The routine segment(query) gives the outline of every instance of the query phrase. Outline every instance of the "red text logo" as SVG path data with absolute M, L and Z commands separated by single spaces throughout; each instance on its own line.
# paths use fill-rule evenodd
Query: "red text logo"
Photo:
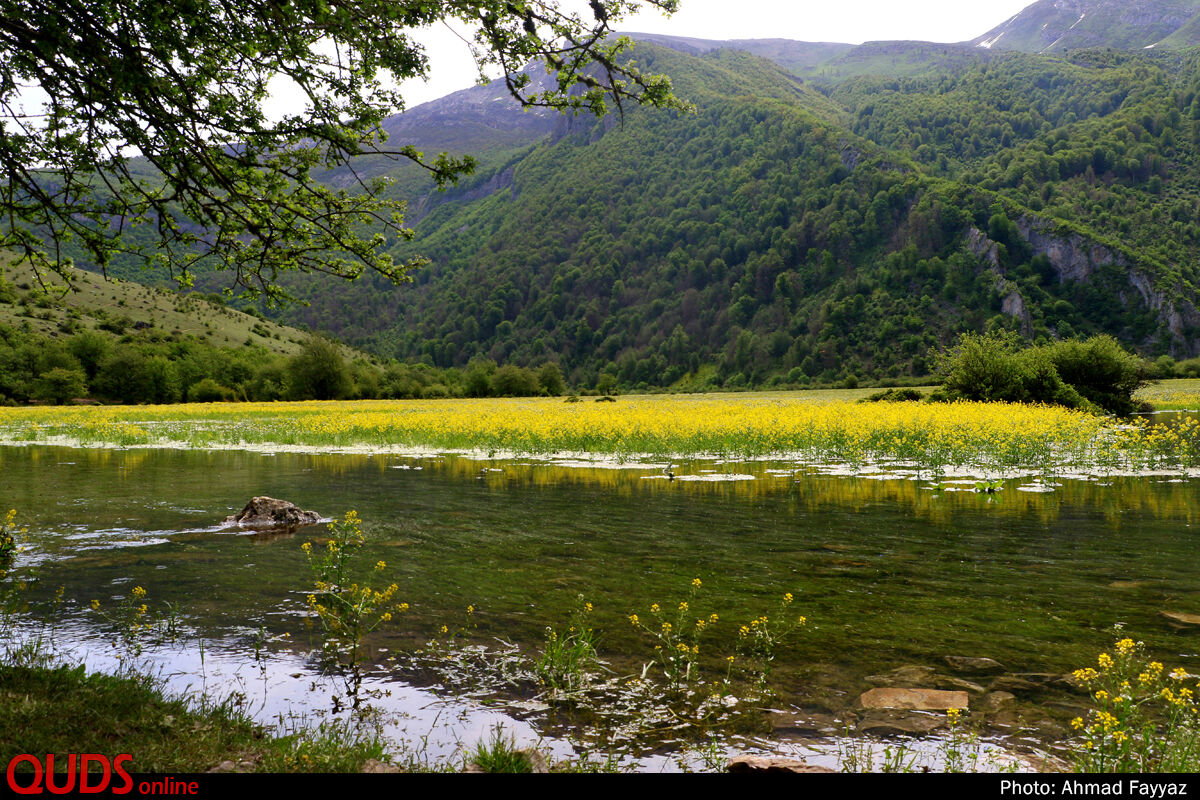
M 13 758 L 7 766 L 6 777 L 9 789 L 18 794 L 68 794 L 77 790 L 81 795 L 110 791 L 115 794 L 127 794 L 133 789 L 134 781 L 123 766 L 133 760 L 131 754 L 120 754 L 110 761 L 107 756 L 99 754 L 68 754 L 65 774 L 55 774 L 55 754 L 46 754 L 44 761 L 30 754 L 22 754 Z M 22 765 L 28 765 L 33 771 L 17 772 Z M 93 765 L 99 765 L 100 769 L 93 771 Z M 113 784 L 114 776 L 121 782 Z

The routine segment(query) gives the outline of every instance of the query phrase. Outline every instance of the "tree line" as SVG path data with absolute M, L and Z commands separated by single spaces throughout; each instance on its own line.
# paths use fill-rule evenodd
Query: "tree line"
M 67 337 L 54 337 L 7 325 L 0 325 L 0 404 L 37 403 L 61 404 L 84 401 L 129 404 L 195 402 L 561 395 L 567 389 L 557 364 L 548 361 L 537 370 L 480 359 L 461 369 L 442 369 L 428 365 L 372 360 L 362 356 L 347 358 L 341 345 L 320 336 L 311 336 L 294 355 L 282 355 L 251 344 L 239 348 L 218 347 L 193 337 L 173 337 L 153 328 L 115 339 L 93 330 L 84 330 Z

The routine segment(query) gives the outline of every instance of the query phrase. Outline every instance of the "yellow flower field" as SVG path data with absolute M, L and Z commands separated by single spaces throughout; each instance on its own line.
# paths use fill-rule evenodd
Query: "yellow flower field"
M 795 393 L 633 396 L 611 402 L 565 402 L 560 398 L 318 402 L 117 407 L 70 407 L 0 408 L 0 442 L 46 442 L 98 446 L 180 446 L 200 449 L 237 447 L 377 451 L 425 450 L 530 455 L 577 453 L 621 458 L 658 457 L 793 458 L 816 463 L 860 464 L 898 461 L 933 470 L 949 465 L 988 469 L 1181 469 L 1200 465 L 1200 426 L 1193 421 L 1179 426 L 1131 424 L 1061 408 L 992 404 L 853 403 Z
M 1158 382 L 1141 389 L 1133 396 L 1135 400 L 1149 403 L 1159 410 L 1200 410 L 1200 379 L 1178 379 Z

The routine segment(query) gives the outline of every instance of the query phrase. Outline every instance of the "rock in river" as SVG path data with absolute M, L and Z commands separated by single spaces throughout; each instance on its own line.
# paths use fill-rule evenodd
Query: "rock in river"
M 1162 611 L 1159 613 L 1176 627 L 1191 627 L 1200 626 L 1200 615 L 1182 612 L 1166 611 Z
M 291 528 L 319 523 L 322 517 L 317 512 L 302 510 L 291 502 L 261 496 L 252 498 L 238 514 L 226 518 L 223 524 L 258 529 Z
M 981 657 L 970 657 L 948 655 L 944 658 L 954 671 L 984 674 L 993 673 L 1002 673 L 1006 671 L 1004 666 L 991 658 Z
M 871 709 L 940 710 L 946 710 L 951 708 L 966 709 L 969 702 L 967 692 L 908 688 L 875 688 L 864 693 L 858 698 L 862 708 Z
M 792 774 L 815 773 L 832 773 L 836 771 L 826 767 L 808 764 L 802 761 L 783 757 L 742 755 L 730 759 L 726 768 L 729 773 Z

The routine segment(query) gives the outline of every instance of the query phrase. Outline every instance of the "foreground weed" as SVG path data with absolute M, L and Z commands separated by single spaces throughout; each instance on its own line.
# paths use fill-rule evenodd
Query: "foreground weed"
M 699 678 L 699 661 L 702 641 L 711 626 L 720 619 L 716 613 L 697 616 L 693 608 L 702 583 L 700 577 L 691 580 L 690 591 L 687 598 L 676 603 L 667 603 L 667 610 L 655 602 L 649 608 L 649 618 L 645 622 L 637 613 L 629 615 L 630 623 L 654 640 L 654 662 L 661 671 L 669 686 L 677 688 Z M 649 664 L 643 671 L 644 677 L 649 671 Z
M 374 590 L 359 573 L 364 571 L 358 566 L 358 555 L 364 540 L 360 519 L 355 511 L 349 511 L 343 520 L 336 520 L 328 525 L 330 536 L 324 547 L 315 547 L 311 541 L 301 545 L 314 575 L 316 589 L 307 596 L 307 605 L 322 627 L 324 649 L 332 664 L 346 680 L 347 692 L 355 708 L 359 707 L 361 686 L 363 678 L 361 666 L 369 657 L 364 640 L 365 636 L 393 618 L 393 614 L 405 612 L 410 607 L 393 599 L 399 588 L 394 582 L 382 590 Z M 371 572 L 380 573 L 388 567 L 384 561 L 377 561 Z
M 580 595 L 567 631 L 561 633 L 550 626 L 546 627 L 545 640 L 540 655 L 534 666 L 534 670 L 542 684 L 551 689 L 554 695 L 569 694 L 583 688 L 590 680 L 592 675 L 601 665 L 595 646 L 596 634 L 588 621 L 594 606 Z
M 840 770 L 844 772 L 921 773 L 936 772 L 952 773 L 1001 772 L 1015 772 L 1017 767 L 1015 759 L 983 743 L 977 730 L 967 726 L 961 710 L 952 708 L 947 711 L 947 734 L 936 739 L 892 742 L 883 743 L 866 737 L 853 736 L 849 730 L 838 741 L 838 758 Z
M 27 529 L 18 529 L 16 522 L 17 510 L 11 509 L 0 522 L 0 574 L 10 567 L 19 548 L 19 541 L 27 534 Z
M 267 772 L 349 773 L 360 771 L 366 760 L 389 761 L 382 732 L 374 719 L 360 715 L 352 720 L 326 720 L 315 726 L 302 719 L 280 719 L 276 738 L 265 748 L 257 769 Z
M 981 739 L 978 730 L 965 724 L 961 709 L 951 708 L 947 712 L 948 733 L 939 743 L 934 759 L 942 771 L 948 773 L 1002 772 L 1015 772 L 1018 766 L 1015 760 L 988 750 Z
M 878 747 L 874 740 L 853 736 L 848 730 L 845 735 L 838 739 L 838 762 L 840 772 L 859 773 L 900 773 L 929 772 L 927 768 L 918 767 L 919 754 L 915 753 L 903 742 L 891 743 Z
M 807 617 L 793 615 L 790 608 L 795 597 L 790 593 L 785 593 L 773 618 L 765 614 L 755 618 L 740 627 L 738 633 L 737 656 L 743 669 L 752 675 L 760 690 L 766 691 L 768 677 L 776 655 L 777 647 L 799 629 L 807 625 Z
M 1074 671 L 1073 678 L 1088 689 L 1095 706 L 1086 716 L 1073 719 L 1072 726 L 1080 736 L 1071 753 L 1076 770 L 1083 772 L 1194 772 L 1200 769 L 1200 726 L 1195 685 L 1187 685 L 1192 677 L 1181 668 L 1168 671 L 1161 662 L 1150 660 L 1145 654 L 1144 644 L 1122 637 L 1111 650 L 1099 654 L 1096 666 Z
M 534 764 L 527 752 L 516 747 L 515 738 L 504 736 L 502 726 L 497 726 L 493 731 L 490 740 L 479 742 L 469 759 L 469 763 L 486 773 L 530 773 L 534 771 Z
M 113 605 L 107 607 L 97 599 L 91 601 L 91 610 L 111 628 L 114 634 L 112 645 L 123 670 L 137 669 L 139 659 L 147 645 L 158 643 L 168 638 L 164 633 L 159 616 L 151 610 L 146 600 L 148 593 L 144 586 L 133 586 L 129 593 L 117 599 Z M 177 625 L 177 606 L 170 608 L 168 626 L 173 631 Z
M 16 552 L 20 549 L 20 539 L 25 533 L 24 529 L 18 530 L 15 521 L 17 513 L 15 509 L 9 511 L 0 525 L 0 641 L 11 642 L 14 629 L 22 612 L 28 609 L 25 593 L 29 585 L 29 579 L 18 579 L 14 573 L 13 568 Z

